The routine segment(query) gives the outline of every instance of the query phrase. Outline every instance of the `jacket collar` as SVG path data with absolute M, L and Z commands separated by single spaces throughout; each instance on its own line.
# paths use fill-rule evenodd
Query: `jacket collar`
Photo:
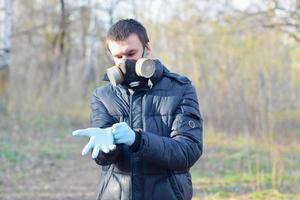
M 102 79 L 102 81 L 109 81 L 109 79 L 107 73 L 105 73 Z

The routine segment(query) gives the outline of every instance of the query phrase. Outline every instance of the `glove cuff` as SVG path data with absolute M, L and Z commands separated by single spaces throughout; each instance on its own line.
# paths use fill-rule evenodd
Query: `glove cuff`
M 130 146 L 128 147 L 132 150 L 130 151 L 137 152 L 140 146 L 141 141 L 141 137 L 142 131 L 141 129 L 136 129 L 135 131 L 134 129 L 135 135 L 135 139 L 134 143 Z

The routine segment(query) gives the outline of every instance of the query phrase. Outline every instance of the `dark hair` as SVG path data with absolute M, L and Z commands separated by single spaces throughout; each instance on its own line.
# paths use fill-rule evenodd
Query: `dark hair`
M 145 27 L 139 22 L 133 19 L 122 19 L 112 25 L 108 31 L 106 39 L 106 45 L 109 51 L 109 49 L 107 43 L 109 40 L 114 41 L 120 41 L 124 40 L 130 36 L 128 35 L 130 35 L 134 33 L 137 35 L 142 44 L 144 48 L 147 47 L 149 40 Z

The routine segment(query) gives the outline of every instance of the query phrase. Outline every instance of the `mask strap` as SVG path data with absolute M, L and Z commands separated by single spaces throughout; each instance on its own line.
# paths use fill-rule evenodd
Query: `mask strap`
M 146 56 L 147 52 L 146 54 L 147 51 L 145 46 L 143 50 L 142 58 L 145 58 L 147 55 Z

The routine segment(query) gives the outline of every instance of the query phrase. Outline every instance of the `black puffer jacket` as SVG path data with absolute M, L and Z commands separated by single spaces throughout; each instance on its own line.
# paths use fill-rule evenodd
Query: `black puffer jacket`
M 98 199 L 105 200 L 186 200 L 192 199 L 192 185 L 191 176 L 189 172 L 190 167 L 198 160 L 202 153 L 202 118 L 200 114 L 198 102 L 195 90 L 188 78 L 169 72 L 160 62 L 156 60 L 156 72 L 149 82 L 148 86 L 134 91 L 121 86 L 114 87 L 110 84 L 96 89 L 93 95 L 91 105 L 92 112 L 91 117 L 92 127 L 108 127 L 116 123 L 125 121 L 133 130 L 141 129 L 141 138 L 139 148 L 135 151 L 125 145 L 119 145 L 116 150 L 107 154 L 101 152 L 95 162 L 103 166 L 102 171 Z

